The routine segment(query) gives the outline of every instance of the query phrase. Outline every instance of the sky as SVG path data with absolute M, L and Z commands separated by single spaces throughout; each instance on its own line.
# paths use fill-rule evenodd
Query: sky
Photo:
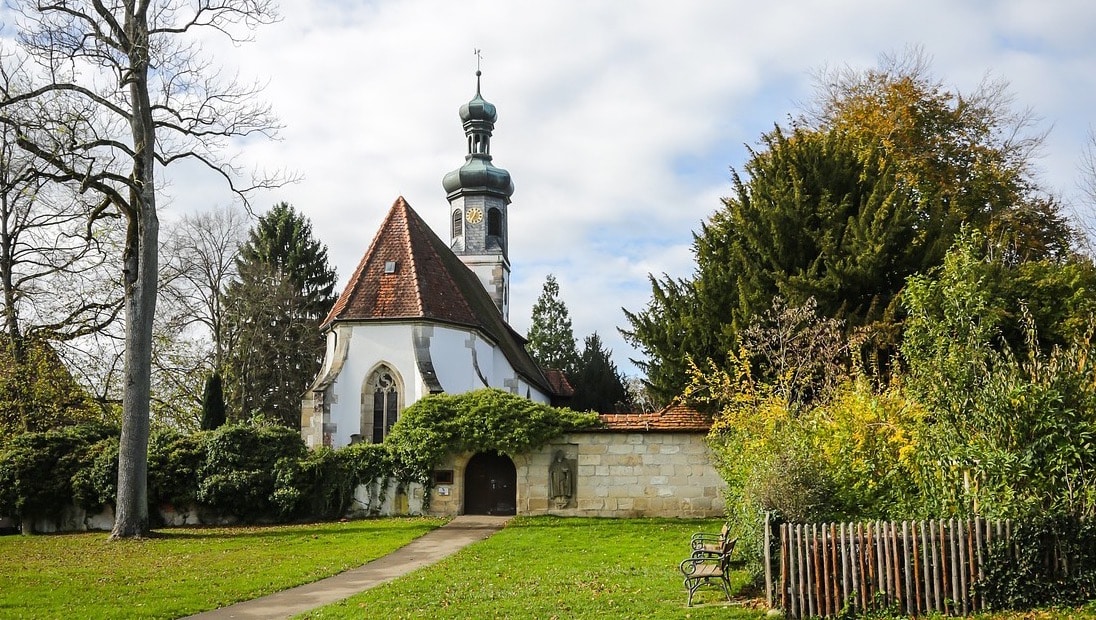
M 1082 215 L 1080 160 L 1096 117 L 1096 3 L 1089 0 L 932 0 L 616 1 L 282 0 L 281 22 L 258 29 L 253 42 L 235 48 L 211 42 L 205 47 L 225 69 L 260 81 L 283 126 L 278 141 L 250 140 L 238 151 L 240 165 L 294 171 L 301 181 L 253 197 L 255 213 L 286 200 L 311 219 L 315 236 L 326 245 L 342 290 L 395 199 L 401 195 L 447 241 L 448 206 L 440 179 L 463 163 L 467 148 L 457 109 L 475 94 L 476 49 L 482 50 L 482 95 L 499 110 L 491 148 L 495 164 L 510 171 L 516 187 L 510 208 L 511 324 L 521 334 L 528 332 L 531 309 L 549 273 L 556 276 L 579 342 L 595 330 L 608 345 L 621 372 L 639 374 L 629 359 L 639 356 L 616 331 L 628 325 L 622 309 L 642 311 L 651 296 L 648 274 L 687 277 L 693 272 L 692 235 L 731 192 L 731 168 L 740 169 L 763 132 L 799 113 L 810 102 L 819 71 L 845 67 L 864 69 L 876 66 L 881 56 L 918 46 L 931 61 L 933 74 L 951 89 L 970 93 L 987 77 L 1008 80 L 1017 109 L 1031 108 L 1047 136 L 1038 165 L 1042 182 Z M 165 220 L 232 202 L 221 180 L 180 167 L 167 174 Z

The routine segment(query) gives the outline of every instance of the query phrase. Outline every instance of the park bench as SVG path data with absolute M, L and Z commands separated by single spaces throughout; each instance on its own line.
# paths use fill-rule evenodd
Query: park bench
M 729 539 L 730 531 L 730 527 L 729 523 L 725 523 L 719 533 L 707 533 L 699 532 L 692 535 L 690 545 L 694 552 L 699 551 L 720 552 L 724 543 Z
M 717 550 L 694 549 L 690 557 L 681 562 L 680 569 L 684 577 L 684 585 L 688 592 L 688 606 L 691 607 L 693 595 L 700 587 L 705 585 L 721 587 L 729 603 L 731 599 L 731 593 L 729 577 L 732 565 L 737 564 L 730 559 L 737 539 L 725 539 Z

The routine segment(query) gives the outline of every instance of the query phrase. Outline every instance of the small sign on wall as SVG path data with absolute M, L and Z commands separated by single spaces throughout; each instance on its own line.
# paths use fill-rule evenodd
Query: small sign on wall
M 450 488 L 446 486 L 441 486 L 436 488 L 438 496 L 450 496 Z

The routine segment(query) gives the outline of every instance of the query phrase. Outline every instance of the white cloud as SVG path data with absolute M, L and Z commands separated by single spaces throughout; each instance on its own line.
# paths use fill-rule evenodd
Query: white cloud
M 252 164 L 296 169 L 305 181 L 258 197 L 259 208 L 286 199 L 309 216 L 345 282 L 373 237 L 381 217 L 400 194 L 444 236 L 447 210 L 440 177 L 463 162 L 465 144 L 456 109 L 474 94 L 474 48 L 483 48 L 483 95 L 498 106 L 499 118 L 492 146 L 496 164 L 511 171 L 517 188 L 510 219 L 513 272 L 511 321 L 519 331 L 527 329 L 529 312 L 548 271 L 557 274 L 579 338 L 596 330 L 606 339 L 622 369 L 635 372 L 626 359 L 634 354 L 615 333 L 624 321 L 620 306 L 641 310 L 649 296 L 646 273 L 686 276 L 692 271 L 691 234 L 730 191 L 728 166 L 740 166 L 758 136 L 796 111 L 796 103 L 811 96 L 811 73 L 824 65 L 872 66 L 879 54 L 921 44 L 945 82 L 969 91 L 988 71 L 1011 82 L 1017 99 L 1053 123 L 1043 163 L 1048 184 L 1072 193 L 1077 161 L 1096 102 L 1096 46 L 1090 34 L 1096 10 L 1090 2 L 953 2 L 883 3 L 861 0 L 764 3 L 691 0 L 672 3 L 561 0 L 552 3 L 422 0 L 390 1 L 286 0 L 283 21 L 260 31 L 253 46 L 208 48 L 246 74 L 270 80 L 265 93 L 285 124 L 281 142 L 249 145 L 243 159 Z M 199 209 L 229 199 L 215 179 L 189 171 L 175 175 L 173 210 Z

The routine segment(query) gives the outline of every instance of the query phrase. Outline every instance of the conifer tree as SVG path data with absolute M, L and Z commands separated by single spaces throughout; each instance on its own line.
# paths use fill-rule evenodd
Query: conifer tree
M 319 326 L 335 302 L 336 273 L 328 264 L 327 248 L 313 237 L 310 221 L 284 201 L 261 217 L 251 231 L 237 261 L 237 277 L 229 285 L 224 303 L 232 338 L 227 363 L 228 401 L 231 417 L 245 419 L 256 413 L 272 417 L 288 427 L 297 428 L 300 423 L 301 397 L 322 362 L 323 340 Z
M 528 334 L 527 349 L 537 363 L 544 369 L 560 370 L 569 375 L 573 373 L 577 366 L 579 358 L 569 312 L 565 304 L 559 297 L 560 289 L 554 274 L 549 274 L 546 278 L 541 294 L 534 305 L 532 312 L 532 321 Z
M 226 411 L 224 399 L 222 379 L 219 372 L 215 371 L 207 378 L 204 388 L 202 398 L 202 416 L 200 429 L 205 430 L 215 430 L 226 423 Z
M 575 392 L 569 407 L 577 411 L 589 410 L 604 413 L 631 409 L 629 396 L 622 377 L 611 359 L 611 351 L 605 348 L 600 336 L 596 332 L 585 338 L 584 347 L 575 372 L 570 378 Z

